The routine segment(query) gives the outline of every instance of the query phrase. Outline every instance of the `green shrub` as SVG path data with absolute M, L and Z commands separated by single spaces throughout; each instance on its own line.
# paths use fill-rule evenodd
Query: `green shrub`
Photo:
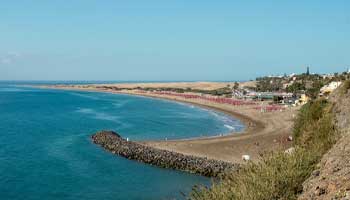
M 297 120 L 295 121 L 294 134 L 296 140 L 294 145 L 295 151 L 290 154 L 283 152 L 275 152 L 264 155 L 259 162 L 254 163 L 250 162 L 238 171 L 232 172 L 224 175 L 220 181 L 214 182 L 210 188 L 204 187 L 195 187 L 190 195 L 189 199 L 194 200 L 271 200 L 279 199 L 282 200 L 296 199 L 302 190 L 302 183 L 308 178 L 319 162 L 325 152 L 330 149 L 337 139 L 337 132 L 334 126 L 334 120 L 332 112 L 332 105 L 325 100 L 321 99 L 305 105 L 301 110 Z
M 347 81 L 344 81 L 341 87 L 341 89 L 340 93 L 343 95 L 347 94 L 347 93 L 350 88 L 350 80 L 345 80 Z
M 197 188 L 192 194 L 191 199 L 218 199 L 227 200 L 231 199 L 248 200 L 261 200 L 284 199 L 295 199 L 297 195 L 302 189 L 301 185 L 303 182 L 315 168 L 317 157 L 304 149 L 298 147 L 295 152 L 291 155 L 281 152 L 270 154 L 263 157 L 261 162 L 255 163 L 250 163 L 242 168 L 241 170 L 227 175 L 219 184 L 214 184 L 211 189 L 203 188 Z
M 309 102 L 300 109 L 298 116 L 294 123 L 294 128 L 293 132 L 294 138 L 295 143 L 300 143 L 300 139 L 301 140 L 308 135 L 312 134 L 314 133 L 309 131 L 310 127 L 311 124 L 319 123 L 318 120 L 320 120 L 325 114 L 326 110 L 325 110 L 328 105 L 329 107 L 328 101 L 324 99 L 320 99 L 318 100 Z

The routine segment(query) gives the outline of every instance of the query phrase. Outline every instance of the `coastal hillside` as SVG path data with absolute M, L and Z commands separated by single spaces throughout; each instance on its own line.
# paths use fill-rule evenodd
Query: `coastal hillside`
M 195 187 L 189 199 L 195 200 L 218 199 L 226 200 L 230 199 L 259 200 L 282 199 L 350 199 L 350 137 L 350 123 L 350 81 L 345 81 L 340 88 L 335 91 L 329 98 L 320 98 L 311 101 L 302 107 L 294 124 L 293 136 L 294 146 L 286 151 L 279 151 L 263 155 L 259 162 L 249 163 L 243 167 L 239 171 L 226 174 L 219 183 L 214 183 L 210 188 L 204 187 Z
M 127 1 L 65 0 L 47 1 L 1 0 L 0 27 L 0 200 L 239 200 L 350 200 L 350 0 L 320 1 L 278 1 L 274 0 L 254 1 L 235 0 L 207 1 L 155 0 Z
M 350 89 L 350 81 L 347 81 L 340 90 L 338 90 L 332 95 L 331 100 L 335 105 L 334 110 L 337 122 L 336 124 L 339 131 L 340 131 L 341 137 L 331 150 L 323 157 L 318 169 L 314 171 L 312 176 L 304 183 L 304 191 L 299 199 L 302 200 L 315 199 L 319 200 L 324 199 L 350 199 Z

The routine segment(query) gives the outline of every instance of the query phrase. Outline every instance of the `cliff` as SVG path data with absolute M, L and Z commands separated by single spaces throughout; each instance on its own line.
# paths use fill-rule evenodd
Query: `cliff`
M 332 95 L 330 99 L 334 104 L 334 110 L 336 118 L 336 125 L 341 134 L 341 138 L 338 141 L 323 157 L 319 165 L 319 169 L 313 172 L 311 177 L 303 184 L 303 192 L 299 199 L 304 200 L 315 199 L 313 200 L 344 199 L 350 199 L 350 97 L 349 82 L 345 82 L 343 86 Z

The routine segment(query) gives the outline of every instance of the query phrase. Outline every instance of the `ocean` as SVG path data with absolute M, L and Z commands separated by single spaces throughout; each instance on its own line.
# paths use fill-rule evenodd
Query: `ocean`
M 211 180 L 205 177 L 178 171 L 158 168 L 122 158 L 111 154 L 91 142 L 90 136 L 100 130 L 114 130 L 122 136 L 127 137 L 131 140 L 156 140 L 175 139 L 225 134 L 234 131 L 240 131 L 244 126 L 237 120 L 224 114 L 181 103 L 144 97 L 91 92 L 69 91 L 25 87 L 20 85 L 35 83 L 15 82 L 0 82 L 0 200 L 30 200 L 43 199 L 47 200 L 62 199 L 106 200 L 161 199 L 184 199 L 182 193 L 188 194 L 193 186 L 200 184 L 209 185 Z

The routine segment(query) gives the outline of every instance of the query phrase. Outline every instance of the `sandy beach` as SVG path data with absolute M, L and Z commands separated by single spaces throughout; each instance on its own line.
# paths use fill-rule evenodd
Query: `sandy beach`
M 221 136 L 202 138 L 191 138 L 182 140 L 152 141 L 144 141 L 140 143 L 154 147 L 188 155 L 191 155 L 235 163 L 243 163 L 242 155 L 249 155 L 253 161 L 258 159 L 260 154 L 278 149 L 287 149 L 292 144 L 286 140 L 291 133 L 294 117 L 298 108 L 289 108 L 279 111 L 265 112 L 255 109 L 253 105 L 247 105 L 235 106 L 227 104 L 216 103 L 198 99 L 189 99 L 168 95 L 162 95 L 151 93 L 146 93 L 135 90 L 125 90 L 117 91 L 109 89 L 105 89 L 97 88 L 97 86 L 111 86 L 111 84 L 94 84 L 89 86 L 83 85 L 64 85 L 42 86 L 46 88 L 73 90 L 79 90 L 99 92 L 118 93 L 133 95 L 140 95 L 155 98 L 159 98 L 188 103 L 210 109 L 226 113 L 240 120 L 246 127 L 243 132 L 233 132 L 227 135 Z M 165 86 L 170 87 L 174 86 L 178 83 L 163 83 Z M 206 87 L 212 88 L 214 84 L 206 83 Z M 203 83 L 201 82 L 196 87 L 201 88 Z M 117 84 L 122 88 L 124 84 Z M 137 87 L 137 84 L 132 84 L 133 87 Z M 154 87 L 160 83 L 155 83 Z M 186 84 L 180 82 L 180 85 Z M 193 85 L 196 83 L 189 83 Z M 117 85 L 112 83 L 113 86 Z
M 102 86 L 113 87 L 124 88 L 128 88 L 130 89 L 139 87 L 144 88 L 167 88 L 165 87 L 172 88 L 179 88 L 184 89 L 189 88 L 193 89 L 206 90 L 212 90 L 221 88 L 225 87 L 229 85 L 232 87 L 235 83 L 236 82 L 164 82 L 165 83 L 161 82 L 157 83 L 129 83 L 101 84 L 91 84 L 90 86 L 94 87 L 104 85 Z M 256 81 L 249 81 L 245 82 L 241 82 L 240 85 L 243 86 L 248 86 L 253 87 L 256 85 Z

